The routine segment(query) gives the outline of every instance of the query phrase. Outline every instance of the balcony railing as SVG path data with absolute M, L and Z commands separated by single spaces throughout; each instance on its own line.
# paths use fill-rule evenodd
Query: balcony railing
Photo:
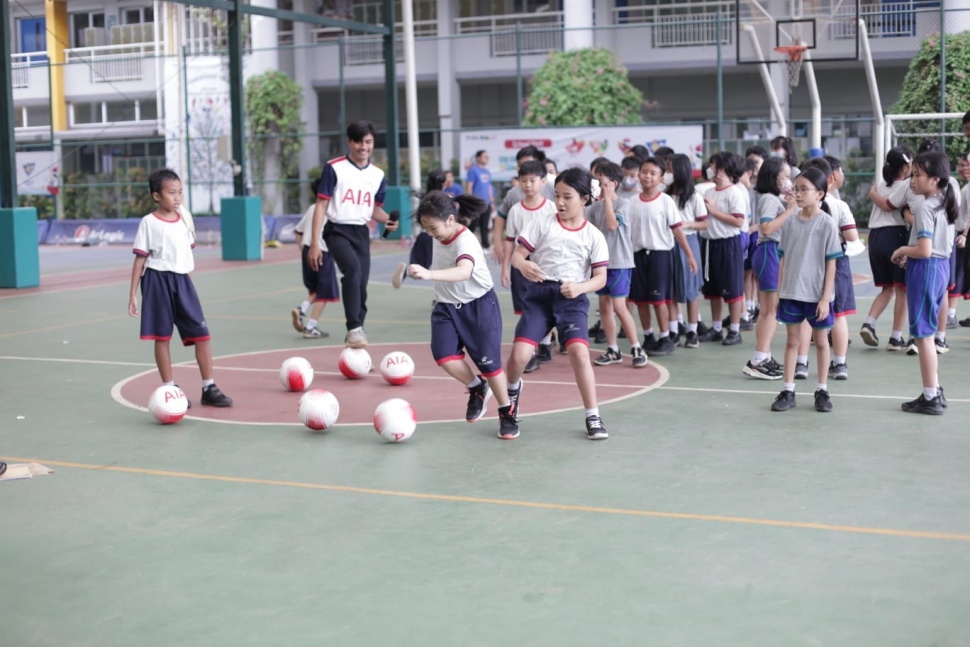
M 160 50 L 160 43 L 143 43 L 77 48 L 64 50 L 66 63 L 86 63 L 89 70 L 91 83 L 104 83 L 122 81 L 135 81 L 144 79 L 143 63 L 147 60 L 149 65 L 153 64 L 151 60 Z
M 12 65 L 12 87 L 15 89 L 21 89 L 28 88 L 30 84 L 29 72 L 29 68 L 37 66 L 46 66 L 48 62 L 47 54 L 43 52 L 33 52 L 29 53 L 15 53 L 11 55 Z
M 917 17 L 921 14 L 932 13 L 934 19 L 939 13 L 938 7 L 929 7 L 927 2 L 920 0 L 878 4 L 863 4 L 860 8 L 860 16 L 865 22 L 869 38 L 889 38 L 912 37 L 919 35 L 917 27 Z M 834 40 L 856 39 L 856 25 L 854 21 L 846 19 L 854 16 L 854 6 L 842 6 L 833 13 L 842 19 L 828 24 L 830 38 Z
M 492 57 L 516 56 L 518 54 L 541 54 L 561 50 L 563 45 L 563 12 L 540 12 L 534 13 L 495 15 L 482 17 L 460 18 L 455 21 L 456 33 L 461 35 L 490 34 L 490 49 Z

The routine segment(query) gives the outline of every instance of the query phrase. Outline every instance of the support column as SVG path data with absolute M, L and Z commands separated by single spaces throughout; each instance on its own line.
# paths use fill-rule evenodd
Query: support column
M 458 129 L 461 123 L 461 88 L 454 75 L 453 54 L 453 46 L 461 42 L 450 38 L 453 32 L 454 18 L 457 12 L 456 0 L 441 0 L 438 4 L 437 26 L 438 32 L 437 49 L 438 72 L 437 77 L 441 156 L 442 167 L 446 170 L 451 169 L 452 163 L 458 156 Z
M 8 2 L 4 2 L 0 8 L 0 26 L 4 31 L 0 36 L 0 91 L 2 98 L 0 105 L 0 132 L 7 143 L 15 142 L 15 127 L 13 101 L 12 57 L 10 7 Z M 0 150 L 0 208 L 10 208 L 16 206 L 16 168 L 15 145 L 4 145 Z
M 320 139 L 318 134 L 320 130 L 319 107 L 319 94 L 313 83 L 314 58 L 319 55 L 325 58 L 334 58 L 336 54 L 336 47 L 309 47 L 312 43 L 312 25 L 304 22 L 294 22 L 294 60 L 295 80 L 304 90 L 304 99 L 301 111 L 301 120 L 305 125 L 306 131 L 315 134 L 304 137 L 300 153 L 299 170 L 301 181 L 309 178 L 309 170 L 317 166 L 322 166 L 323 161 L 320 155 Z M 315 11 L 314 0 L 298 0 L 293 10 L 311 13 Z M 301 201 L 305 203 L 314 199 L 306 192 L 307 200 L 303 198 L 301 189 Z
M 52 128 L 55 132 L 67 130 L 67 108 L 64 85 L 64 74 L 65 66 L 64 43 L 70 43 L 70 34 L 67 7 L 67 3 L 61 0 L 45 0 L 45 10 L 46 28 L 48 32 L 46 41 L 48 58 L 50 67 L 50 97 Z
M 564 0 L 563 4 L 564 24 L 563 42 L 565 51 L 593 47 L 593 0 Z
M 269 71 L 279 70 L 279 58 L 278 23 L 277 19 L 259 15 L 250 15 L 253 54 L 250 58 L 247 71 L 253 76 L 263 74 Z M 275 10 L 278 8 L 276 0 L 252 0 L 251 5 Z M 294 23 L 294 25 L 304 23 Z

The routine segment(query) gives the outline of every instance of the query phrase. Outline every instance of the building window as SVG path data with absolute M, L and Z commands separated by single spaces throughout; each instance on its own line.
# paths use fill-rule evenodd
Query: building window
M 101 12 L 82 12 L 71 14 L 71 23 L 72 27 L 71 38 L 71 47 L 75 48 L 84 47 L 94 47 L 106 44 L 104 32 L 105 24 L 105 14 Z

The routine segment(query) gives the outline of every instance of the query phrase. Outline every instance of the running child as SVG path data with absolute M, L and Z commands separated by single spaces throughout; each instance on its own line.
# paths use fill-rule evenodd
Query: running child
M 607 439 L 608 433 L 598 410 L 594 372 L 589 358 L 587 333 L 588 293 L 604 288 L 609 260 L 607 244 L 602 234 L 585 220 L 584 210 L 592 201 L 592 175 L 581 168 L 571 168 L 558 175 L 555 186 L 557 214 L 554 218 L 534 218 L 519 237 L 512 263 L 531 283 L 525 297 L 522 316 L 517 324 L 514 343 L 508 362 L 509 397 L 517 416 L 520 410 L 523 370 L 539 341 L 553 326 L 557 329 L 561 342 L 565 345 L 585 409 L 587 437 L 592 440 Z
M 607 345 L 607 350 L 593 361 L 596 365 L 603 366 L 622 363 L 622 355 L 619 350 L 617 328 L 615 314 L 631 343 L 632 367 L 641 368 L 647 365 L 647 357 L 639 343 L 633 317 L 627 305 L 634 265 L 632 240 L 630 234 L 630 223 L 628 217 L 629 201 L 617 197 L 617 189 L 623 178 L 620 166 L 611 162 L 599 164 L 593 176 L 600 181 L 601 197 L 586 210 L 586 218 L 604 235 L 609 253 L 606 285 L 596 292 L 599 296 L 599 310 Z
M 836 223 L 827 213 L 824 201 L 827 190 L 827 178 L 818 168 L 811 167 L 804 170 L 795 180 L 793 190 L 799 213 L 787 219 L 781 228 L 779 244 L 778 319 L 787 329 L 784 368 L 784 387 L 770 407 L 773 412 L 787 411 L 796 407 L 794 379 L 795 366 L 803 322 L 807 322 L 811 326 L 816 348 L 818 375 L 818 385 L 814 395 L 816 412 L 829 412 L 833 408 L 827 389 L 827 371 L 830 355 L 827 333 L 834 320 L 831 308 L 834 292 L 836 259 L 843 254 L 839 241 Z
M 327 303 L 339 301 L 339 290 L 335 264 L 322 237 L 319 242 L 323 256 L 319 269 L 314 270 L 309 263 L 309 253 L 312 242 L 310 236 L 316 204 L 312 204 L 295 227 L 296 240 L 301 249 L 301 259 L 303 283 L 309 293 L 307 297 L 299 307 L 292 310 L 291 314 L 293 326 L 307 339 L 329 337 L 329 333 L 318 328 L 317 324 Z M 316 196 L 318 182 L 314 181 L 310 187 Z M 309 319 L 305 318 L 309 311 Z
M 878 318 L 894 298 L 892 333 L 886 349 L 892 351 L 905 351 L 907 345 L 902 336 L 902 328 L 906 310 L 905 273 L 901 267 L 891 261 L 893 253 L 907 242 L 907 223 L 900 209 L 905 204 L 913 153 L 908 147 L 900 146 L 889 150 L 882 171 L 882 181 L 870 193 L 879 195 L 886 199 L 889 210 L 883 209 L 874 203 L 869 221 L 868 256 L 875 286 L 882 290 L 873 300 L 867 317 L 860 330 L 860 335 L 866 345 L 878 348 L 879 342 L 875 328 Z
M 416 263 L 407 268 L 411 278 L 434 281 L 436 300 L 431 317 L 431 345 L 434 359 L 443 370 L 467 387 L 469 395 L 466 410 L 466 422 L 473 423 L 485 416 L 488 401 L 494 393 L 499 405 L 499 438 L 516 439 L 519 433 L 515 415 L 508 398 L 508 384 L 501 365 L 502 319 L 498 301 L 482 247 L 474 235 L 461 221 L 474 221 L 489 207 L 484 201 L 473 196 L 452 197 L 440 190 L 427 192 L 421 199 L 416 213 L 422 227 L 433 240 L 433 258 L 430 270 Z M 466 350 L 481 373 L 477 376 L 464 360 Z
M 673 302 L 668 309 L 672 336 L 676 325 L 677 337 L 684 332 L 683 347 L 696 349 L 699 345 L 698 331 L 699 315 L 699 301 L 702 279 L 700 272 L 691 272 L 687 257 L 679 246 L 674 246 Z M 693 168 L 689 157 L 683 154 L 675 154 L 670 160 L 672 178 L 666 193 L 671 196 L 677 205 L 683 223 L 683 230 L 689 247 L 696 264 L 701 258 L 701 247 L 698 232 L 707 229 L 707 210 L 702 196 L 696 191 L 693 181 Z M 684 323 L 684 314 L 680 307 L 681 302 L 686 306 L 686 323 Z
M 392 278 L 392 285 L 395 289 L 399 289 L 406 277 L 406 266 L 413 264 L 417 264 L 429 269 L 432 261 L 432 238 L 422 230 L 416 236 L 409 254 L 409 261 L 399 263 Z M 434 169 L 429 172 L 426 182 L 425 193 L 435 190 L 442 190 L 453 197 L 461 195 L 460 187 L 457 193 L 448 191 L 448 176 L 451 172 L 446 172 L 440 169 Z
M 173 326 L 178 329 L 183 345 L 193 346 L 202 381 L 201 404 L 226 408 L 233 404 L 232 400 L 220 391 L 213 378 L 213 363 L 209 332 L 197 293 L 189 275 L 194 269 L 195 231 L 179 213 L 183 192 L 179 176 L 171 169 L 158 169 L 149 176 L 149 190 L 157 206 L 156 211 L 141 218 L 132 249 L 135 256 L 131 276 L 128 312 L 131 317 L 139 316 L 137 293 L 140 284 L 143 314 L 140 327 L 140 339 L 153 340 L 156 363 L 163 385 L 174 385 L 170 348 Z
M 759 226 L 759 233 L 752 259 L 752 268 L 758 284 L 759 314 L 755 330 L 755 348 L 750 359 L 742 369 L 744 374 L 757 379 L 772 380 L 781 379 L 783 375 L 782 367 L 772 358 L 770 346 L 777 327 L 776 313 L 778 304 L 778 274 L 780 259 L 778 249 L 781 228 L 797 208 L 793 192 L 789 165 L 782 158 L 770 157 L 763 162 L 759 171 L 754 189 L 757 194 L 755 218 Z
M 502 242 L 502 285 L 511 289 L 514 313 L 518 315 L 522 315 L 524 296 L 529 283 L 518 270 L 511 266 L 512 256 L 516 246 L 515 242 L 531 220 L 538 218 L 552 218 L 556 213 L 556 207 L 553 201 L 546 199 L 543 193 L 546 171 L 544 163 L 531 159 L 521 163 L 518 176 L 520 189 L 523 199 L 510 207 L 504 219 L 505 238 Z M 538 369 L 541 364 L 552 360 L 552 349 L 551 336 L 548 335 L 541 340 L 536 353 L 526 366 L 523 372 L 530 373 Z
M 708 214 L 708 227 L 703 233 L 705 240 L 705 253 L 703 294 L 711 302 L 712 325 L 705 335 L 699 336 L 702 342 L 720 341 L 724 345 L 741 344 L 740 323 L 744 307 L 743 278 L 743 252 L 740 236 L 748 211 L 748 199 L 745 189 L 738 183 L 745 170 L 740 157 L 728 151 L 723 151 L 710 156 L 710 176 L 716 186 L 705 194 L 705 202 Z M 722 332 L 722 315 L 724 302 L 729 305 L 729 332 L 725 337 Z
M 915 214 L 908 245 L 895 250 L 892 255 L 892 261 L 905 267 L 910 333 L 919 348 L 919 359 L 923 390 L 919 397 L 902 405 L 903 412 L 942 415 L 946 406 L 946 400 L 938 379 L 938 359 L 933 347 L 933 338 L 938 328 L 938 319 L 949 279 L 949 258 L 952 244 L 947 227 L 956 221 L 958 214 L 954 192 L 949 182 L 949 163 L 945 154 L 938 152 L 926 152 L 917 156 L 913 162 L 912 190 L 924 199 L 919 212 Z
M 635 268 L 630 291 L 631 300 L 637 305 L 644 327 L 648 326 L 651 306 L 656 317 L 659 334 L 655 343 L 643 348 L 649 357 L 670 355 L 675 348 L 669 332 L 669 304 L 673 303 L 674 246 L 678 244 L 687 260 L 690 273 L 697 273 L 697 264 L 683 231 L 683 221 L 676 202 L 663 191 L 662 177 L 664 172 L 663 162 L 652 157 L 642 161 L 639 179 L 642 189 L 641 195 L 630 204 L 629 212 L 631 236 L 633 243 Z

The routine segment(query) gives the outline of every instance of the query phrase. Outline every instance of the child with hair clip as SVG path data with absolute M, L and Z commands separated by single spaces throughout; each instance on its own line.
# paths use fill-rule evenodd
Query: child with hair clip
M 892 255 L 892 261 L 905 268 L 910 333 L 919 349 L 919 361 L 923 389 L 919 397 L 900 406 L 904 412 L 937 415 L 943 414 L 947 401 L 938 379 L 938 358 L 933 346 L 939 323 L 938 319 L 950 276 L 949 261 L 952 242 L 947 227 L 956 221 L 958 214 L 956 197 L 949 181 L 949 163 L 944 153 L 934 151 L 920 154 L 913 160 L 912 191 L 924 199 L 914 218 L 908 245 L 898 248 Z
M 808 167 L 794 181 L 793 191 L 799 211 L 797 215 L 788 218 L 781 228 L 778 249 L 780 257 L 777 320 L 786 326 L 787 335 L 783 373 L 784 387 L 771 406 L 771 410 L 777 412 L 787 411 L 796 407 L 794 375 L 803 322 L 807 321 L 812 330 L 816 348 L 818 384 L 814 394 L 815 411 L 828 413 L 833 408 L 827 389 L 827 381 L 830 352 L 827 334 L 834 321 L 832 306 L 836 268 L 836 259 L 843 255 L 835 220 L 829 216 L 827 206 L 824 202 L 827 190 L 827 178 L 819 168 Z
M 425 232 L 433 239 L 431 270 L 415 263 L 407 268 L 411 278 L 434 281 L 436 301 L 431 317 L 431 346 L 434 359 L 444 371 L 467 387 L 466 422 L 473 423 L 485 416 L 488 401 L 494 393 L 499 405 L 499 438 L 516 439 L 519 434 L 515 413 L 508 397 L 508 384 L 501 365 L 502 319 L 498 301 L 482 247 L 465 223 L 473 222 L 489 207 L 483 200 L 465 194 L 456 198 L 436 189 L 425 194 L 418 205 L 416 216 Z M 466 350 L 480 373 L 476 376 L 465 360 Z
M 587 316 L 589 305 L 587 294 L 605 287 L 609 258 L 607 245 L 602 233 L 585 220 L 585 209 L 592 201 L 592 175 L 584 169 L 570 168 L 557 177 L 555 185 L 557 215 L 552 218 L 533 219 L 519 236 L 512 263 L 531 283 L 526 292 L 522 316 L 516 327 L 514 343 L 508 362 L 509 399 L 518 415 L 523 384 L 520 378 L 524 368 L 538 343 L 552 327 L 556 328 L 561 342 L 565 345 L 585 409 L 587 438 L 594 441 L 610 437 L 598 411 L 595 378 L 588 350 Z
M 910 165 L 913 157 L 912 151 L 908 147 L 898 146 L 888 151 L 881 175 L 882 182 L 870 189 L 870 196 L 874 202 L 869 221 L 868 255 L 874 283 L 881 291 L 873 300 L 866 319 L 860 330 L 860 335 L 866 345 L 878 348 L 879 342 L 875 328 L 878 318 L 894 298 L 892 333 L 886 349 L 892 351 L 905 351 L 907 346 L 902 337 L 902 330 L 906 309 L 905 272 L 891 260 L 893 252 L 906 243 L 908 222 L 904 219 L 901 209 L 905 205 L 909 184 Z M 880 196 L 886 200 L 885 209 L 880 207 L 873 196 Z

